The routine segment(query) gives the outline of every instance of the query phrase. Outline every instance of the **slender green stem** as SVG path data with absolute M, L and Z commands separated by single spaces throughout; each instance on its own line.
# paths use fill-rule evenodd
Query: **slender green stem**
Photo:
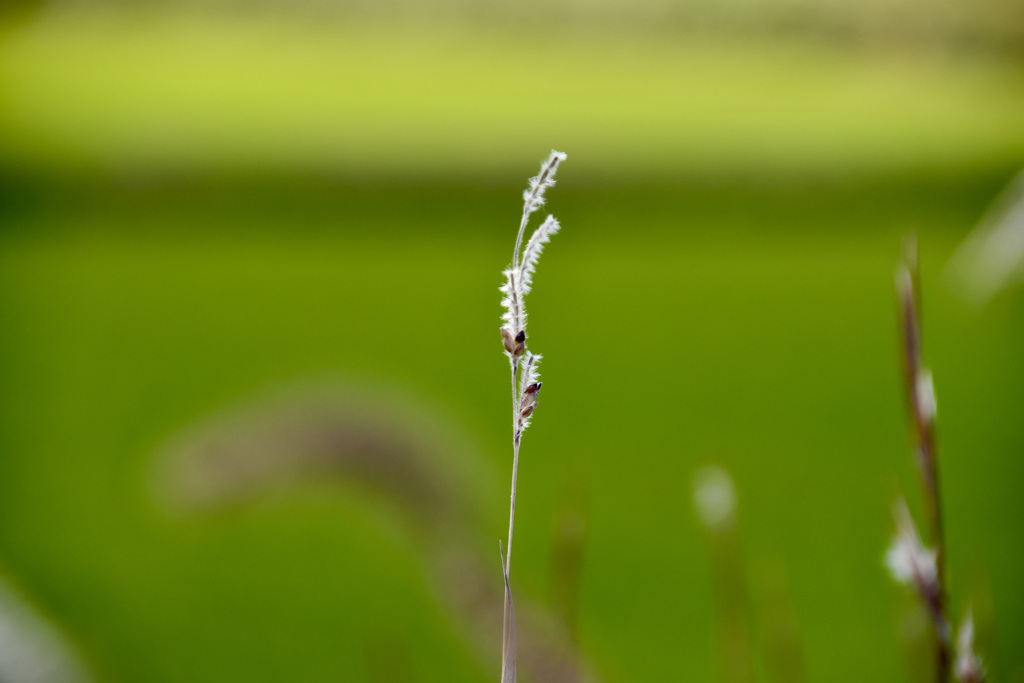
M 510 512 L 508 538 L 505 553 L 505 567 L 506 575 L 510 572 L 511 553 L 513 536 L 516 499 L 517 478 L 519 447 L 519 439 L 517 434 L 519 413 L 518 406 L 517 375 L 518 359 L 512 361 L 511 381 L 513 414 L 513 466 L 510 501 Z

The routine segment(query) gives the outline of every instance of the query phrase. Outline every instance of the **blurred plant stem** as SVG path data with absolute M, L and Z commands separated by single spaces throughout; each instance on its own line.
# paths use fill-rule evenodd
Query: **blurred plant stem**
M 951 638 L 947 607 L 944 565 L 944 545 L 942 515 L 940 498 L 938 457 L 935 434 L 935 420 L 936 408 L 932 376 L 923 364 L 921 338 L 921 305 L 917 242 L 916 235 L 910 235 L 905 239 L 903 262 L 896 273 L 903 341 L 906 394 L 912 423 L 912 430 L 922 484 L 930 537 L 935 550 L 936 590 L 932 598 L 936 639 L 936 680 L 940 683 L 948 682 L 950 670 L 950 642 Z
M 731 476 L 722 468 L 714 465 L 704 467 L 695 474 L 694 496 L 698 517 L 705 529 L 710 563 L 715 626 L 716 653 L 720 683 L 752 683 L 754 679 L 751 634 L 748 615 L 750 601 L 745 573 L 746 569 L 736 522 L 736 496 Z

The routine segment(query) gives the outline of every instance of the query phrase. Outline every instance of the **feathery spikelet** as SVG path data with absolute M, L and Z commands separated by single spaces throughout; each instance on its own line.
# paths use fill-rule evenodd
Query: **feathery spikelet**
M 984 674 L 980 660 L 975 653 L 973 648 L 974 634 L 974 627 L 972 611 L 968 609 L 958 632 L 956 644 L 956 660 L 954 670 L 955 678 L 961 683 L 980 683 L 984 678 Z
M 937 591 L 937 578 L 936 553 L 923 545 L 911 517 L 905 501 L 901 500 L 894 507 L 894 516 L 896 520 L 897 532 L 885 557 L 886 564 L 893 578 L 898 582 L 916 588 L 921 594 L 930 594 Z
M 927 425 L 933 424 L 935 420 L 937 407 L 932 373 L 928 369 L 922 368 L 917 372 L 916 387 L 916 410 L 920 420 Z
M 505 310 L 502 316 L 503 325 L 500 330 L 506 355 L 514 362 L 525 352 L 525 337 L 526 313 L 523 299 L 524 293 L 521 285 L 522 281 L 518 268 L 512 268 L 502 272 L 506 279 L 500 290 L 504 296 L 501 303 Z
M 532 284 L 532 279 L 536 266 L 545 244 L 549 242 L 551 237 L 560 230 L 560 223 L 550 214 L 545 221 L 532 234 L 523 252 L 520 270 L 520 277 L 522 293 L 526 294 L 530 292 Z
M 544 194 L 547 189 L 555 184 L 555 174 L 560 163 L 566 159 L 566 154 L 553 150 L 548 158 L 542 163 L 541 170 L 538 175 L 530 179 L 528 188 L 523 192 L 524 202 L 524 218 L 528 217 L 531 213 L 542 206 L 545 200 Z
M 530 418 L 533 414 L 542 384 L 539 380 L 538 366 L 542 356 L 538 354 L 527 353 L 520 375 L 519 406 L 519 418 L 516 436 L 517 441 L 530 423 Z
M 542 165 L 540 173 L 529 181 L 529 187 L 524 192 L 524 208 L 519 230 L 515 244 L 512 265 L 502 273 L 506 281 L 501 287 L 503 309 L 501 333 L 506 354 L 512 363 L 525 351 L 526 314 L 524 297 L 530 290 L 534 271 L 543 247 L 559 229 L 559 223 L 550 215 L 532 235 L 520 259 L 520 252 L 523 236 L 531 214 L 545 202 L 544 191 L 554 185 L 557 167 L 567 156 L 563 153 L 553 151 Z
M 694 479 L 694 502 L 698 518 L 705 528 L 712 532 L 720 532 L 732 525 L 735 515 L 736 495 L 732 477 L 724 468 L 716 465 L 707 465 L 696 472 Z
M 896 581 L 915 589 L 927 609 L 943 653 L 947 652 L 950 640 L 950 626 L 945 614 L 945 605 L 939 576 L 937 551 L 924 547 L 905 502 L 901 499 L 894 507 L 894 515 L 896 519 L 897 533 L 885 556 L 885 562 L 891 574 Z M 942 662 L 947 662 L 944 653 Z

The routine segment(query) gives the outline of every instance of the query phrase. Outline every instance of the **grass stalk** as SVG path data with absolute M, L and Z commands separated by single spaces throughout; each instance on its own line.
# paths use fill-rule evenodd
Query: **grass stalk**
M 903 263 L 897 271 L 897 291 L 899 298 L 906 391 L 925 504 L 930 539 L 933 547 L 934 579 L 918 584 L 918 589 L 927 604 L 935 625 L 936 643 L 935 675 L 937 683 L 947 683 L 950 675 L 951 628 L 948 617 L 944 565 L 944 542 L 935 423 L 936 406 L 932 376 L 924 365 L 921 348 L 921 319 L 920 286 L 916 237 L 906 239 Z
M 542 384 L 538 379 L 537 366 L 542 356 L 528 352 L 526 344 L 526 315 L 524 297 L 531 290 L 533 273 L 544 246 L 560 228 L 559 223 L 550 215 L 532 234 L 524 250 L 521 243 L 532 212 L 543 205 L 545 190 L 554 185 L 554 177 L 559 165 L 565 158 L 564 154 L 554 151 L 542 164 L 540 173 L 529 181 L 529 186 L 524 192 L 524 208 L 513 252 L 512 264 L 504 272 L 506 280 L 502 287 L 504 313 L 500 330 L 506 355 L 509 359 L 511 367 L 513 460 L 507 545 L 501 553 L 505 588 L 502 659 L 502 683 L 514 683 L 516 679 L 516 627 L 510 582 L 511 556 L 514 530 L 519 459 L 521 439 L 535 409 Z

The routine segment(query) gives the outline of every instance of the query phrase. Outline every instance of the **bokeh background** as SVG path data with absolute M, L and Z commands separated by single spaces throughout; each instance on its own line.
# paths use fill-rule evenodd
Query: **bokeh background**
M 531 348 L 544 354 L 545 396 L 523 444 L 512 582 L 520 612 L 524 680 L 716 681 L 716 557 L 733 557 L 737 598 L 725 602 L 747 621 L 757 681 L 913 681 L 927 678 L 927 628 L 909 595 L 887 578 L 881 559 L 892 531 L 891 505 L 902 491 L 921 510 L 900 375 L 893 274 L 905 233 L 919 234 L 926 358 L 935 375 L 953 615 L 973 605 L 990 680 L 1024 682 L 1024 382 L 1024 294 L 1004 289 L 983 307 L 968 305 L 945 270 L 949 257 L 1024 162 L 1024 9 L 1014 0 L 744 0 L 354 1 L 342 0 L 21 0 L 0 11 L 0 578 L 0 681 L 496 681 L 502 583 L 495 542 L 505 534 L 510 468 L 507 368 L 498 337 L 500 272 L 509 260 L 525 184 L 552 147 L 569 153 L 547 206 L 564 224 L 542 260 L 531 299 Z M 692 511 L 693 473 L 711 462 L 731 471 L 739 498 L 735 548 L 720 554 Z

